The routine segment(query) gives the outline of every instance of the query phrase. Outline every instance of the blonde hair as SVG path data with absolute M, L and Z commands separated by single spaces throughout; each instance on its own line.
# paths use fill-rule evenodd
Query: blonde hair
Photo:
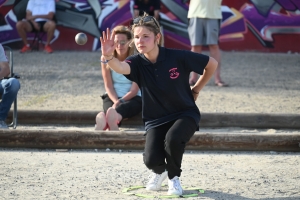
M 131 43 L 132 38 L 133 38 L 132 34 L 129 28 L 125 26 L 121 25 L 117 26 L 112 30 L 116 33 L 114 34 L 122 34 L 126 35 L 129 42 Z M 130 45 L 128 46 L 127 57 L 134 54 L 134 47 L 133 47 Z M 114 57 L 118 58 L 117 57 L 117 53 L 115 49 L 114 51 Z
M 139 19 L 138 23 L 133 23 L 132 27 L 131 28 L 132 33 L 133 33 L 135 28 L 141 26 L 142 26 L 146 27 L 149 31 L 153 32 L 155 36 L 158 34 L 160 34 L 161 35 L 160 39 L 158 43 L 159 46 L 161 46 L 162 42 L 162 34 L 161 34 L 159 22 L 153 17 L 148 15 L 145 11 L 143 16 L 139 16 L 132 20 L 134 21 Z M 152 18 L 152 20 L 145 22 L 144 21 L 145 17 L 149 17 L 148 16 Z

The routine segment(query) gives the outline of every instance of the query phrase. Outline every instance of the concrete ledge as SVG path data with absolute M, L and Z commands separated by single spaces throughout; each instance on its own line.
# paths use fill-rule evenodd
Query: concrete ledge
M 105 131 L 99 132 L 91 131 L 63 130 L 59 131 L 55 130 L 17 130 L 0 130 L 0 147 L 19 148 L 34 148 L 77 149 L 104 149 L 108 148 L 115 149 L 143 149 L 145 141 L 144 132 L 142 131 L 126 131 L 122 132 L 116 131 Z M 241 151 L 279 151 L 300 152 L 300 134 L 278 134 L 262 133 L 258 134 L 248 133 L 235 134 L 229 133 L 203 133 L 197 132 L 191 139 L 186 148 L 189 150 L 218 150 Z
M 272 114 L 250 113 L 202 113 L 202 118 L 200 122 L 200 127 L 234 127 L 257 128 L 276 128 L 299 129 L 300 127 L 300 115 L 292 114 Z M 98 112 L 90 111 L 48 111 L 26 110 L 18 110 L 18 124 L 64 124 L 91 125 L 95 125 L 95 117 Z M 126 125 L 137 126 L 143 126 L 143 122 L 140 115 L 123 121 L 122 124 Z M 8 120 L 11 120 L 11 111 Z

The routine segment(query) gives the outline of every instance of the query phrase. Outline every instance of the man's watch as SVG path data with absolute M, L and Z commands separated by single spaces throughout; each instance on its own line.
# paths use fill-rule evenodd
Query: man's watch
M 126 102 L 123 100 L 125 99 L 120 98 L 119 101 L 122 103 Z

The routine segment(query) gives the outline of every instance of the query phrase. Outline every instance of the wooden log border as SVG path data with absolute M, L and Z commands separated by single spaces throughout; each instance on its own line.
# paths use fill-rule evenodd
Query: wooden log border
M 125 131 L 121 132 L 115 131 L 106 131 L 98 132 L 94 131 L 54 130 L 13 130 L 0 130 L 0 147 L 19 148 L 66 149 L 104 149 L 108 148 L 113 149 L 122 149 L 143 150 L 145 141 L 144 131 Z M 253 133 L 203 133 L 197 132 L 191 139 L 186 148 L 188 150 L 208 150 L 243 151 L 275 151 L 298 152 L 300 151 L 300 134 L 289 134 Z
M 271 114 L 249 113 L 202 113 L 201 116 L 200 127 L 234 127 L 257 128 L 279 128 L 296 129 L 300 129 L 300 115 L 292 114 Z M 25 110 L 18 110 L 18 124 L 64 124 L 90 125 L 94 125 L 97 112 L 91 111 L 47 111 Z M 132 126 L 143 126 L 143 122 L 140 115 L 127 120 L 123 120 L 122 124 Z M 12 113 L 10 112 L 8 120 L 11 120 Z

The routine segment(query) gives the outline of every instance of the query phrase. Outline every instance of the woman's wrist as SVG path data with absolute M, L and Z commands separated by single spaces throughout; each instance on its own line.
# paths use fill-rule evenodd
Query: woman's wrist
M 107 60 L 111 59 L 111 58 L 115 56 L 112 55 L 103 55 L 103 57 Z
M 112 54 L 110 58 L 108 58 L 106 58 L 110 56 L 105 57 L 107 56 L 103 55 L 103 57 L 105 58 L 104 62 L 101 58 L 100 61 L 101 63 L 106 64 L 110 61 L 113 60 L 114 56 Z

